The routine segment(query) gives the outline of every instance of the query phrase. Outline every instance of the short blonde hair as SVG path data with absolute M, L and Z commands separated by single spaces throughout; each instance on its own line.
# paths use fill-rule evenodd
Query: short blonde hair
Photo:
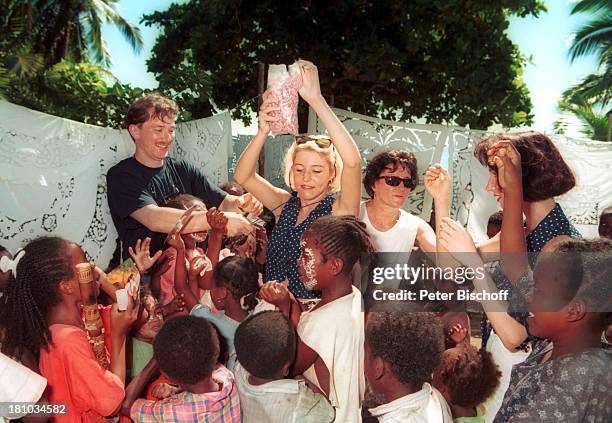
M 333 144 L 326 148 L 320 148 L 313 140 L 299 145 L 295 142 L 288 148 L 283 161 L 283 171 L 285 184 L 293 190 L 290 177 L 295 157 L 299 151 L 309 150 L 318 153 L 326 160 L 330 167 L 330 171 L 333 166 L 335 173 L 331 181 L 329 189 L 331 193 L 339 192 L 341 188 L 341 177 L 343 166 L 342 160 L 337 150 L 333 145 Z

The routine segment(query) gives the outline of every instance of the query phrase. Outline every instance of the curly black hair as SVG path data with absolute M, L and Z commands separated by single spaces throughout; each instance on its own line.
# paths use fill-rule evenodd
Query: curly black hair
M 523 200 L 533 202 L 561 195 L 572 189 L 576 183 L 574 174 L 562 157 L 560 153 L 551 140 L 544 134 L 532 131 L 498 134 L 481 140 L 474 148 L 474 155 L 484 167 L 495 173 L 497 169 L 494 165 L 489 167 L 487 152 L 492 145 L 499 141 L 510 141 L 517 150 L 521 157 L 521 164 L 523 188 Z
M 193 316 L 178 316 L 166 321 L 156 336 L 153 343 L 154 355 L 162 371 L 174 381 L 182 385 L 192 385 L 210 377 L 218 361 L 220 350 L 218 335 L 212 324 L 205 319 Z
M 224 258 L 214 268 L 213 278 L 216 286 L 227 288 L 231 293 L 234 299 L 238 301 L 243 298 L 243 302 L 249 311 L 253 309 L 257 304 L 257 300 L 256 296 L 259 290 L 259 276 L 257 263 L 251 258 L 247 258 L 236 255 Z
M 235 334 L 234 342 L 237 358 L 241 365 L 251 374 L 259 378 L 270 379 L 285 365 L 293 362 L 296 351 L 296 337 L 295 330 L 292 324 L 282 313 L 274 311 L 264 311 L 248 317 L 240 324 Z
M 373 159 L 369 161 L 364 172 L 363 184 L 368 195 L 372 198 L 374 197 L 374 192 L 372 188 L 380 175 L 389 166 L 393 172 L 399 167 L 403 167 L 409 171 L 411 176 L 411 184 L 410 188 L 413 189 L 418 185 L 418 171 L 416 158 L 412 152 L 392 150 L 379 153 Z
M 565 281 L 559 281 L 560 286 L 564 289 L 564 299 L 569 302 L 575 298 L 579 298 L 585 301 L 588 312 L 600 312 L 604 323 L 598 322 L 603 326 L 610 320 L 612 305 L 612 297 L 610 293 L 610 282 L 612 278 L 612 241 L 605 238 L 597 239 L 574 239 L 562 242 L 558 245 L 553 253 L 540 253 L 553 259 L 567 270 L 558 273 L 565 276 Z
M 439 318 L 432 313 L 418 312 L 403 312 L 374 312 L 369 314 L 365 334 L 365 339 L 373 356 L 378 357 L 390 364 L 393 372 L 398 381 L 403 384 L 414 384 L 419 386 L 423 383 L 431 381 L 433 371 L 439 366 L 444 348 L 444 338 L 442 324 Z
M 59 283 L 64 280 L 68 280 L 74 277 L 75 270 L 72 265 L 71 258 L 67 251 L 70 242 L 58 237 L 42 237 L 30 242 L 24 249 L 25 253 L 18 263 L 16 271 L 16 278 L 10 273 L 4 296 L 0 300 L 0 327 L 6 328 L 6 336 L 2 343 L 2 352 L 9 356 L 19 357 L 25 348 L 37 357 L 40 349 L 45 348 L 52 342 L 46 316 L 49 309 L 60 302 Z
M 501 374 L 496 365 L 490 352 L 475 347 L 467 343 L 461 343 L 456 347 L 445 351 L 442 356 L 442 363 L 436 371 L 447 390 L 452 404 L 467 407 L 475 407 L 488 399 L 499 385 Z
M 303 237 L 310 236 L 314 236 L 316 244 L 322 248 L 321 253 L 325 262 L 331 257 L 337 257 L 343 260 L 343 274 L 349 274 L 352 270 L 354 265 L 361 257 L 362 253 L 373 253 L 374 249 L 370 241 L 365 224 L 353 216 L 348 215 L 344 216 L 324 216 L 314 221 L 305 231 Z

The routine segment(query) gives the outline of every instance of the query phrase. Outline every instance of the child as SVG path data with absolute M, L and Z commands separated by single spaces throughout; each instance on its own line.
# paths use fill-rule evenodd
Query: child
M 494 421 L 498 423 L 520 421 L 609 422 L 612 408 L 612 399 L 609 390 L 612 385 L 612 351 L 601 348 L 600 339 L 602 331 L 610 322 L 610 311 L 612 307 L 609 284 L 612 279 L 612 242 L 602 239 L 592 241 L 570 240 L 558 245 L 554 254 L 540 254 L 533 275 L 535 289 L 530 303 L 529 330 L 537 339 L 533 340 L 533 351 L 525 362 L 514 366 L 509 386 L 500 409 Z
M 483 349 L 479 350 L 468 343 L 460 343 L 456 347 L 446 350 L 442 355 L 442 363 L 434 373 L 433 382 L 435 388 L 439 390 L 451 408 L 454 423 L 485 423 L 484 418 L 477 406 L 485 401 L 494 391 L 499 383 L 501 374 L 493 361 L 491 354 Z
M 235 345 L 238 362 L 235 371 L 244 423 L 288 423 L 292 422 L 311 423 L 331 423 L 334 419 L 334 410 L 323 395 L 313 392 L 306 384 L 304 380 L 286 379 L 295 356 L 296 344 L 296 335 L 292 324 L 281 312 L 265 311 L 249 317 L 240 324 L 235 334 Z
M 153 285 L 152 289 L 154 293 L 159 292 L 159 304 L 163 306 L 168 304 L 175 298 L 174 283 L 175 267 L 176 263 L 177 253 L 174 247 L 170 246 L 164 250 L 164 255 L 169 261 L 170 265 L 164 274 L 162 274 L 159 280 L 159 286 Z M 206 240 L 206 232 L 198 232 L 181 235 L 185 246 L 185 258 L 189 264 L 195 257 L 201 257 L 207 261 L 207 257 L 202 249 L 197 246 L 197 243 Z M 206 207 L 200 199 L 192 195 L 186 194 L 178 194 L 167 201 L 166 207 L 181 209 L 186 210 L 195 205 L 195 211 L 206 211 Z M 199 298 L 198 283 L 191 285 L 194 292 Z M 211 269 L 212 265 L 202 270 Z M 199 280 L 199 275 L 193 275 Z
M 220 261 L 215 267 L 213 273 L 213 282 L 210 294 L 212 302 L 217 311 L 213 310 L 207 305 L 199 303 L 189 286 L 184 260 L 177 262 L 175 273 L 175 287 L 178 293 L 184 295 L 183 299 L 186 307 L 192 316 L 202 317 L 212 322 L 222 335 L 226 343 L 228 357 L 227 366 L 232 371 L 235 363 L 234 335 L 239 323 L 253 312 L 258 303 L 256 296 L 259 289 L 257 266 L 252 259 L 235 256 L 230 256 Z M 213 229 L 209 242 L 209 252 L 218 256 L 225 227 L 227 221 L 222 212 L 214 211 L 208 217 L 208 221 Z M 181 236 L 173 235 L 168 242 L 177 250 L 177 257 L 183 257 L 185 249 Z M 190 273 L 199 273 L 199 263 L 193 261 Z
M 487 237 L 490 239 L 496 236 L 501 231 L 503 218 L 503 211 L 500 210 L 494 213 L 489 217 L 487 225 Z
M 6 296 L 2 298 L 3 324 L 7 331 L 2 347 L 5 354 L 19 358 L 25 350 L 40 355 L 40 373 L 47 379 L 49 388 L 48 402 L 67 404 L 67 414 L 55 418 L 57 422 L 90 421 L 104 421 L 104 417 L 114 415 L 118 410 L 124 395 L 125 367 L 125 346 L 126 336 L 139 311 L 130 299 L 127 311 L 119 312 L 115 303 L 110 314 L 112 323 L 109 370 L 104 370 L 96 359 L 84 329 L 80 309 L 81 297 L 78 278 L 75 269 L 76 264 L 88 262 L 79 245 L 60 238 L 37 238 L 26 246 L 14 272 L 10 274 Z
M 161 371 L 170 379 L 178 384 L 184 391 L 164 400 L 154 401 L 139 399 L 130 404 L 127 399 L 123 409 L 129 408 L 131 417 L 136 422 L 160 421 L 183 422 L 205 421 L 209 422 L 240 423 L 241 419 L 239 398 L 232 373 L 221 365 L 216 365 L 219 354 L 219 341 L 214 327 L 205 320 L 190 316 L 178 316 L 167 321 L 154 339 L 154 357 Z M 155 366 L 149 364 L 145 370 L 149 375 Z M 128 388 L 128 397 L 132 397 L 131 392 L 133 386 L 132 382 Z
M 293 375 L 302 374 L 325 393 L 336 410 L 335 422 L 361 422 L 360 409 L 364 391 L 363 364 L 363 316 L 360 290 L 352 285 L 351 271 L 362 254 L 373 250 L 364 224 L 353 216 L 324 216 L 314 221 L 305 231 L 301 243 L 301 252 L 298 267 L 304 286 L 311 290 L 321 290 L 321 301 L 311 310 L 302 312 L 297 302 L 290 300 L 288 289 L 281 283 L 270 282 L 263 286 L 260 296 L 277 307 L 296 324 L 299 337 L 296 359 L 293 368 Z
M 366 377 L 374 393 L 384 397 L 384 404 L 368 411 L 381 422 L 431 422 L 446 423 L 452 421 L 450 411 L 442 395 L 430 385 L 432 372 L 439 366 L 444 344 L 441 321 L 431 313 L 398 311 L 369 313 L 365 333 L 365 358 L 364 367 Z

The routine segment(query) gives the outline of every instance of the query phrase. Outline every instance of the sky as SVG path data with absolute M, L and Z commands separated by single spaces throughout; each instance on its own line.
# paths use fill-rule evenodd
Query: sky
M 515 18 L 511 19 L 508 35 L 519 47 L 522 54 L 531 58 L 524 70 L 524 80 L 528 85 L 533 105 L 532 112 L 535 116 L 532 128 L 542 131 L 551 132 L 558 113 L 556 106 L 562 92 L 579 81 L 583 77 L 596 70 L 596 61 L 594 57 L 581 58 L 570 64 L 567 53 L 572 34 L 588 17 L 581 15 L 570 16 L 569 11 L 574 0 L 546 0 L 547 13 L 541 13 L 539 17 Z M 142 16 L 158 10 L 164 10 L 173 2 L 169 0 L 121 0 L 118 6 L 119 12 L 133 24 L 138 24 L 141 29 L 144 41 L 143 51 L 136 55 L 118 31 L 107 24 L 102 31 L 113 58 L 112 72 L 122 82 L 145 88 L 155 88 L 157 84 L 153 75 L 147 72 L 146 62 L 155 43 L 158 30 L 139 23 Z

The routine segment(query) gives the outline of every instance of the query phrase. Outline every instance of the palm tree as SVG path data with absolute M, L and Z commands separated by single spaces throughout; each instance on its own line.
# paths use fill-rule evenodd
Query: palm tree
M 590 114 L 583 107 L 593 110 L 598 104 L 603 109 L 607 109 L 612 101 L 612 3 L 608 0 L 581 0 L 576 3 L 571 10 L 571 14 L 584 13 L 590 13 L 593 17 L 577 31 L 569 51 L 570 58 L 572 62 L 580 57 L 595 53 L 598 57 L 599 71 L 586 77 L 577 85 L 568 90 L 559 104 L 561 110 L 570 111 L 584 120 Z M 602 118 L 607 121 L 607 130 L 603 139 L 610 140 L 612 132 L 612 108 L 606 113 L 602 115 L 596 113 L 590 116 L 591 122 L 601 122 Z M 566 101 L 571 98 L 578 101 Z
M 66 58 L 71 58 L 78 62 L 91 60 L 95 63 L 105 66 L 109 66 L 111 62 L 111 56 L 108 50 L 101 31 L 103 23 L 110 23 L 118 28 L 136 53 L 142 49 L 143 43 L 139 28 L 133 25 L 120 15 L 117 9 L 118 0 L 33 0 L 34 16 L 32 26 L 32 34 L 34 51 L 44 54 L 47 65 L 52 65 Z
M 558 133 L 564 133 L 572 127 L 581 132 L 584 136 L 594 140 L 605 141 L 608 139 L 608 117 L 599 111 L 596 105 L 591 104 L 582 97 L 573 93 L 566 91 L 563 99 L 559 101 L 558 107 L 561 112 L 569 113 L 577 118 L 579 123 L 573 122 L 562 114 L 557 119 L 554 124 L 555 131 Z

